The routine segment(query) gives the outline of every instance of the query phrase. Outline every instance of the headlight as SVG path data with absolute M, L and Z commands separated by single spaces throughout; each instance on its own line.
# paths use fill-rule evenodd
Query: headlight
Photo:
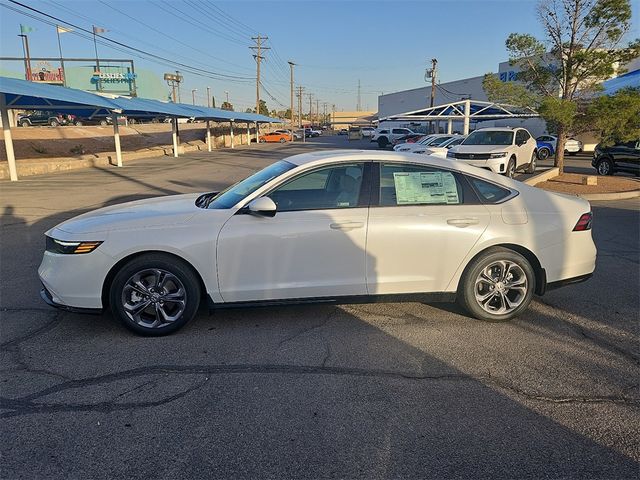
M 46 251 L 59 254 L 83 254 L 93 252 L 103 241 L 66 241 L 58 240 L 48 236 L 46 236 Z
M 496 153 L 492 153 L 490 154 L 490 158 L 501 158 L 506 156 L 507 154 L 507 152 L 500 152 Z
M 451 158 L 455 159 L 456 157 L 456 156 L 455 152 L 451 151 L 448 151 L 446 156 L 448 157 L 446 158 Z

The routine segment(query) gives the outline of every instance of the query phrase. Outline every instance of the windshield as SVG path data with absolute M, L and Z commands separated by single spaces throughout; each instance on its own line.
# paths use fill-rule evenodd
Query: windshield
M 434 137 L 433 135 L 428 135 L 426 136 L 417 142 L 416 143 L 423 145 L 428 145 L 429 143 Z
M 462 143 L 462 145 L 512 145 L 514 133 L 511 131 L 496 131 L 484 130 L 482 131 L 476 131 L 470 134 Z
M 232 207 L 249 195 L 270 181 L 284 173 L 296 167 L 296 165 L 286 161 L 282 160 L 271 165 L 261 170 L 221 192 L 211 200 L 207 207 L 210 209 L 227 209 Z

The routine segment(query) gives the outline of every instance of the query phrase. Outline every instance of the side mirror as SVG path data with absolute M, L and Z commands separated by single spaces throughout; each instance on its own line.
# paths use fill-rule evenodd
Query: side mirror
M 256 215 L 268 217 L 274 217 L 278 208 L 271 198 L 267 197 L 261 197 L 256 199 L 255 199 L 248 204 L 248 208 L 250 213 Z

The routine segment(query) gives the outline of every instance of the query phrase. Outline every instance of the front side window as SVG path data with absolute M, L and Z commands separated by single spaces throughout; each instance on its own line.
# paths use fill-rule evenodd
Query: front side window
M 406 164 L 380 164 L 380 206 L 426 205 L 457 205 L 463 203 L 463 189 L 454 173 L 444 170 L 425 166 Z
M 477 130 L 470 134 L 462 143 L 462 145 L 513 145 L 514 133 L 510 131 L 498 130 L 494 131 L 488 130 Z
M 246 197 L 266 184 L 284 173 L 296 167 L 296 165 L 286 161 L 282 160 L 271 165 L 224 190 L 217 195 L 208 203 L 207 208 L 212 209 L 224 209 L 231 208 Z
M 343 208 L 352 208 L 358 206 L 364 168 L 364 163 L 347 164 L 321 168 L 308 173 L 304 173 L 278 187 L 268 195 L 276 204 L 278 212 L 309 210 L 317 210 Z

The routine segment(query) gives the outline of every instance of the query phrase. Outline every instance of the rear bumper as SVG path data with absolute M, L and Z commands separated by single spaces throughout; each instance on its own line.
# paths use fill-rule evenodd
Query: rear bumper
M 553 290 L 565 286 L 584 282 L 590 279 L 593 275 L 593 273 L 588 273 L 590 274 L 586 274 L 554 282 L 548 283 L 546 286 L 546 291 Z

